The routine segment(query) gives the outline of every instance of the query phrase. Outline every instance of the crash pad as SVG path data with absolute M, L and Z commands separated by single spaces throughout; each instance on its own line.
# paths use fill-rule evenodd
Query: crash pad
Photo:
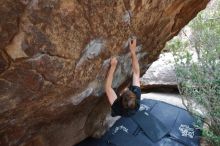
M 143 111 L 137 112 L 132 118 L 137 124 L 144 132 L 153 142 L 155 142 L 163 138 L 169 131 L 167 130 L 170 130 L 166 128 L 161 121 L 156 118 L 155 116 L 148 112 L 144 110 Z
M 75 146 L 137 146 L 199 146 L 199 139 L 201 134 L 200 130 L 195 128 L 194 124 L 195 124 L 197 119 L 195 118 L 184 109 L 175 106 L 159 101 L 149 99 L 145 99 L 141 101 L 141 105 L 139 111 L 134 115 L 130 117 L 122 117 L 99 139 L 90 139 L 85 140 L 88 142 L 82 142 Z
M 181 142 L 185 144 L 185 145 L 194 146 L 198 146 L 201 134 L 201 130 L 196 128 L 195 125 L 197 119 L 193 117 L 188 112 L 184 110 L 180 110 L 180 112 L 174 125 L 172 129 L 172 131 L 170 131 L 171 138 Z

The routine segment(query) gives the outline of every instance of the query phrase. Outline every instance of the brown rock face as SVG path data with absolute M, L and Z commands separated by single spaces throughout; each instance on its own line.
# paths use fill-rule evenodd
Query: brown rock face
M 141 67 L 141 72 L 144 73 L 150 63 L 151 63 L 157 58 L 166 42 L 179 32 L 181 28 L 185 25 L 201 10 L 205 8 L 209 0 L 107 0 L 0 0 L 0 116 L 0 145 L 5 146 L 70 146 L 91 135 L 96 136 L 102 134 L 108 125 L 108 120 L 106 116 L 109 113 L 110 107 L 106 99 L 103 88 L 105 78 L 109 63 L 109 58 L 114 55 L 118 56 L 119 64 L 117 67 L 114 83 L 114 87 L 119 87 L 131 78 L 131 62 L 127 42 L 129 37 L 135 35 L 138 40 L 138 56 Z

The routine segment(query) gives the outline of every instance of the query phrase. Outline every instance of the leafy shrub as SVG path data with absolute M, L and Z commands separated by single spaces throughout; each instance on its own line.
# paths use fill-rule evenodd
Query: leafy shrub
M 184 105 L 186 105 L 187 109 L 195 115 L 204 116 L 208 129 L 201 128 L 203 132 L 203 136 L 212 144 L 215 146 L 220 145 L 220 0 L 213 0 L 210 4 L 208 8 L 204 11 L 198 14 L 196 18 L 188 24 L 189 32 L 184 31 L 183 29 L 182 34 L 185 34 L 186 40 L 181 37 L 177 37 L 172 40 L 168 43 L 166 47 L 171 49 L 174 55 L 175 61 L 175 67 L 179 90 L 182 95 Z M 202 109 L 204 109 L 202 113 L 197 110 L 198 106 Z

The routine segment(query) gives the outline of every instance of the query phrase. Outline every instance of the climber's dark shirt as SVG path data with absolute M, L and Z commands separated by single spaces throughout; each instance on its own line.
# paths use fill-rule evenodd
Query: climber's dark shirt
M 137 104 L 135 109 L 133 110 L 128 109 L 124 109 L 122 105 L 122 99 L 117 95 L 118 97 L 114 102 L 111 107 L 112 111 L 111 110 L 111 114 L 113 117 L 118 116 L 122 116 L 127 117 L 132 115 L 135 114 L 138 109 L 139 109 L 140 105 L 141 90 L 140 87 L 136 86 L 130 86 L 129 88 L 136 96 L 136 102 L 137 100 L 136 104 Z M 116 92 L 117 94 L 117 91 Z

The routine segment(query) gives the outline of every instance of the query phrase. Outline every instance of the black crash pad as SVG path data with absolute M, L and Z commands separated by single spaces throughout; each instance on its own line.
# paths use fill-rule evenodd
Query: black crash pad
M 168 137 L 166 137 L 162 139 L 158 142 L 153 145 L 155 146 L 187 146 L 183 144 Z
M 170 133 L 171 137 L 177 141 L 179 141 L 185 144 L 185 145 L 194 146 L 198 146 L 198 145 L 200 138 L 201 134 L 201 130 L 195 128 L 194 124 L 196 123 L 196 119 L 190 115 L 187 111 L 183 110 L 180 110 L 180 112 L 178 116 L 174 126 L 173 127 L 172 131 Z
M 141 99 L 139 111 L 143 111 L 144 110 L 150 112 L 148 111 L 152 111 L 150 110 L 159 102 L 155 100 L 143 99 L 142 101 Z
M 132 135 L 132 134 L 135 135 L 135 133 L 139 128 L 137 124 L 129 117 L 121 117 L 120 119 L 116 121 L 114 125 L 110 128 L 102 138 L 103 140 L 108 141 L 109 138 L 114 136 L 118 131 L 124 131 Z
M 136 140 L 137 138 L 138 140 L 143 142 L 146 143 L 144 146 L 155 146 L 155 144 L 151 139 L 150 140 L 148 136 L 146 136 L 146 135 L 142 129 L 141 129 L 136 136 Z
M 143 111 L 137 112 L 132 118 L 144 132 L 153 142 L 155 142 L 163 138 L 169 131 L 169 129 L 168 129 L 163 125 L 161 121 L 156 118 L 155 116 L 148 112 L 144 110 Z
M 136 135 L 136 139 L 138 139 L 138 140 L 143 142 L 147 144 L 143 145 L 144 146 L 187 146 L 179 142 L 172 139 L 171 140 L 169 136 L 167 137 L 165 137 L 160 140 L 156 142 L 151 141 L 148 137 L 147 138 L 143 131 L 141 131 L 137 134 L 139 135 Z M 135 145 L 133 146 L 137 146 L 139 145 Z
M 107 143 L 101 139 L 89 138 L 88 138 L 83 141 L 75 145 L 76 146 L 115 146 L 113 144 Z
M 135 136 L 128 133 L 124 131 L 119 131 L 115 133 L 114 136 L 110 137 L 108 141 L 107 142 L 107 143 L 112 144 L 116 146 L 145 146 L 146 144 L 145 142 L 136 138 Z
M 166 103 L 160 102 L 158 102 L 153 108 L 150 112 L 150 114 L 151 114 L 157 118 L 162 124 L 163 125 L 169 130 L 167 131 L 171 131 L 176 121 L 178 116 L 181 109 L 172 105 Z
M 139 110 L 134 116 L 130 117 L 123 117 L 118 120 L 105 134 L 101 139 L 93 139 L 85 140 L 88 142 L 82 142 L 75 146 L 199 146 L 199 137 L 201 134 L 200 130 L 195 128 L 193 125 L 195 123 L 195 119 L 185 110 L 169 104 L 162 102 L 154 100 L 145 99 L 141 101 L 142 105 Z

